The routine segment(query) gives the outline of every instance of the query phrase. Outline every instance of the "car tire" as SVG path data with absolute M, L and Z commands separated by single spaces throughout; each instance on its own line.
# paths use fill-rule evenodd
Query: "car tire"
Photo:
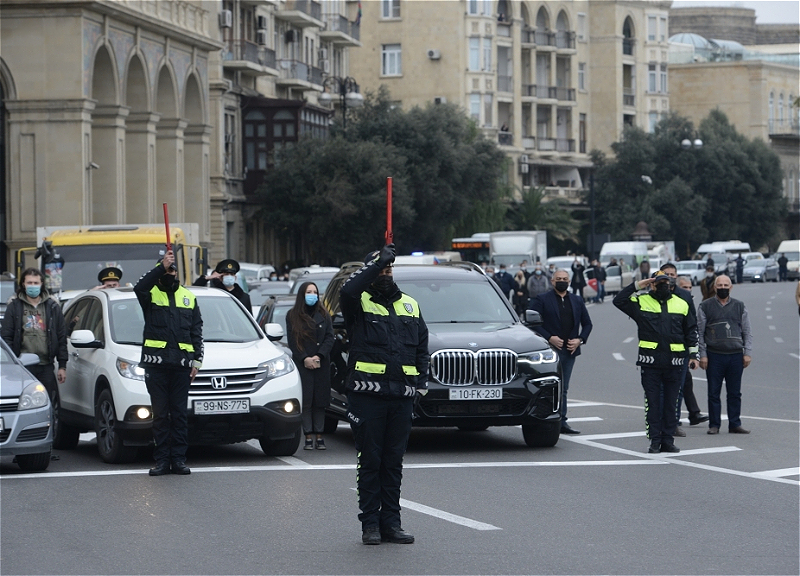
M 326 415 L 323 429 L 323 433 L 327 435 L 333 434 L 337 431 L 339 423 L 339 419 L 335 417 L 329 416 Z
M 522 425 L 523 438 L 527 446 L 532 448 L 545 447 L 554 447 L 558 441 L 560 434 L 560 421 L 552 424 L 540 424 Z
M 137 457 L 138 447 L 125 446 L 116 429 L 117 419 L 112 395 L 110 389 L 104 389 L 99 396 L 95 408 L 95 429 L 97 437 L 98 452 L 105 462 L 115 464 L 131 462 Z
M 272 440 L 265 436 L 258 439 L 263 453 L 268 456 L 292 456 L 298 450 L 302 434 L 299 427 L 294 435 L 291 439 L 277 440 Z
M 53 448 L 63 450 L 71 450 L 77 447 L 79 440 L 80 431 L 76 428 L 64 423 L 59 417 L 60 409 L 60 396 L 57 391 L 52 399 L 53 413 Z
M 42 453 L 19 455 L 16 456 L 16 461 L 22 471 L 42 471 L 47 469 L 51 460 L 51 451 L 49 451 Z
M 468 432 L 479 432 L 486 431 L 489 427 L 488 425 L 478 424 L 472 425 L 465 425 L 456 427 L 461 431 Z

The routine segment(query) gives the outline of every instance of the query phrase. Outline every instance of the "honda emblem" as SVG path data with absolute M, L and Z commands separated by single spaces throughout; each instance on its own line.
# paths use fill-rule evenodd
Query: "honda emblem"
M 226 377 L 222 376 L 216 376 L 211 378 L 211 382 L 214 389 L 225 389 L 227 386 L 227 381 Z

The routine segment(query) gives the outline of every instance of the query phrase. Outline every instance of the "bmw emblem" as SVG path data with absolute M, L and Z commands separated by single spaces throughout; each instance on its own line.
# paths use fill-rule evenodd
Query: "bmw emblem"
M 478 346 L 478 343 L 473 342 L 469 342 L 468 345 L 473 348 Z

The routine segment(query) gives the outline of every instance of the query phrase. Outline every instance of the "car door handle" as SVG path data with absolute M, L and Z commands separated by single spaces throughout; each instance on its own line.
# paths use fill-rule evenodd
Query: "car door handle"
M 72 352 L 71 355 L 72 357 L 77 358 L 79 357 L 79 354 L 76 352 Z

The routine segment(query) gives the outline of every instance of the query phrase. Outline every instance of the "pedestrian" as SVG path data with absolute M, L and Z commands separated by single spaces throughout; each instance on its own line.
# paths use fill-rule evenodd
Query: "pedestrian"
M 698 311 L 698 322 L 700 367 L 706 371 L 708 388 L 709 424 L 708 434 L 718 434 L 721 426 L 721 402 L 720 398 L 723 380 L 725 382 L 728 423 L 729 433 L 750 434 L 749 430 L 744 429 L 741 424 L 741 386 L 743 370 L 750 365 L 752 352 L 752 334 L 748 315 L 744 303 L 730 297 L 732 286 L 729 276 L 721 275 L 715 279 L 715 296 L 700 303 Z
M 542 318 L 542 325 L 533 327 L 535 331 L 548 341 L 558 354 L 561 362 L 562 374 L 562 389 L 559 407 L 561 418 L 560 433 L 572 435 L 581 433 L 570 427 L 567 421 L 567 396 L 571 377 L 576 357 L 581 354 L 580 347 L 586 343 L 593 326 L 583 299 L 575 294 L 568 294 L 569 276 L 567 270 L 559 269 L 554 274 L 552 281 L 554 290 L 538 295 L 530 301 L 529 308 L 538 312 Z
M 638 281 L 650 278 L 651 275 L 650 264 L 648 260 L 643 260 L 639 265 L 634 276 L 634 280 Z
M 596 258 L 592 262 L 592 266 L 597 286 L 597 294 L 594 300 L 597 303 L 603 303 L 605 295 L 605 286 L 604 286 L 607 276 L 605 269 L 600 264 Z
M 706 262 L 706 266 L 707 268 L 710 267 L 714 268 L 715 266 L 715 262 L 711 255 L 709 254 Z
M 179 283 L 173 251 L 169 250 L 153 269 L 142 276 L 133 288 L 144 314 L 143 342 L 140 365 L 145 371 L 145 384 L 151 399 L 153 415 L 154 458 L 157 465 L 148 472 L 150 476 L 159 476 L 170 473 L 184 475 L 192 473 L 185 462 L 188 445 L 188 427 L 187 406 L 190 386 L 201 366 L 203 357 L 202 317 L 194 294 Z
M 58 300 L 49 293 L 44 285 L 44 276 L 39 269 L 30 267 L 24 270 L 21 275 L 16 294 L 8 302 L 0 330 L 0 335 L 17 357 L 26 352 L 36 354 L 39 358 L 38 364 L 26 366 L 29 372 L 44 385 L 52 401 L 57 396 L 58 384 L 63 384 L 66 379 L 66 367 L 68 359 L 66 325 Z M 53 368 L 57 362 L 57 373 Z
M 398 288 L 393 279 L 393 263 L 396 255 L 394 243 L 366 256 L 363 267 L 351 275 L 341 288 L 340 303 L 350 341 L 346 381 L 348 412 L 357 451 L 357 483 L 363 544 L 377 545 L 384 541 L 406 544 L 414 543 L 414 536 L 402 529 L 400 514 L 400 491 L 403 458 L 410 432 L 415 394 L 426 394 L 429 368 L 428 331 L 417 302 Z
M 502 292 L 507 299 L 511 298 L 511 293 L 514 288 L 514 280 L 512 275 L 507 272 L 505 263 L 501 263 L 499 266 L 499 270 L 494 276 L 495 281 L 500 288 Z
M 333 330 L 330 315 L 319 299 L 318 286 L 312 282 L 305 282 L 299 286 L 294 307 L 286 313 L 287 342 L 300 375 L 302 387 L 302 411 L 301 418 L 305 439 L 304 450 L 312 450 L 315 446 L 314 435 L 316 435 L 316 448 L 321 451 L 326 449 L 323 436 L 326 409 L 330 403 L 331 385 L 330 355 L 334 342 Z
M 250 297 L 236 281 L 236 275 L 240 269 L 240 265 L 235 259 L 224 259 L 217 264 L 214 271 L 208 276 L 204 275 L 199 276 L 192 285 L 197 286 L 206 286 L 210 283 L 212 287 L 225 290 L 235 297 L 244 305 L 248 312 L 252 313 L 252 307 Z
M 91 289 L 93 290 L 115 288 L 119 288 L 122 275 L 122 271 L 119 267 L 111 266 L 103 269 L 99 272 L 98 277 L 99 285 Z
M 526 280 L 524 272 L 522 270 L 518 270 L 514 277 L 515 285 L 513 290 L 512 303 L 516 312 L 521 316 L 527 308 L 529 299 L 529 294 Z
M 781 254 L 777 260 L 779 267 L 779 281 L 788 281 L 788 260 L 785 254 L 781 253 Z
M 670 452 L 675 453 L 681 450 L 673 443 L 678 420 L 676 412 L 681 383 L 682 367 L 688 356 L 690 369 L 697 366 L 697 326 L 689 312 L 689 305 L 682 299 L 672 293 L 668 276 L 659 270 L 652 278 L 632 282 L 618 293 L 613 300 L 613 304 L 637 323 L 639 342 L 637 363 L 641 371 L 641 382 L 645 396 L 646 431 L 650 444 L 648 453 Z M 647 293 L 639 295 L 635 292 L 648 289 Z
M 551 281 L 545 273 L 540 263 L 537 262 L 532 275 L 529 279 L 527 285 L 529 300 L 552 289 Z
M 571 265 L 572 275 L 571 286 L 573 290 L 573 293 L 579 295 L 582 301 L 584 297 L 583 290 L 586 285 L 586 280 L 584 275 L 585 267 L 583 263 L 583 257 L 581 254 L 580 261 L 577 255 Z
M 745 262 L 744 258 L 742 256 L 740 252 L 735 260 L 736 268 L 735 275 L 736 273 L 736 283 L 741 284 L 743 280 L 743 269 Z
M 678 422 L 675 436 L 686 436 L 681 426 L 681 402 L 685 403 L 689 416 L 689 425 L 696 425 L 708 421 L 709 417 L 702 414 L 693 391 L 693 378 L 688 369 L 688 363 L 684 363 L 681 380 L 681 388 L 679 394 L 676 415 Z M 692 287 L 691 280 L 684 276 L 678 277 L 675 265 L 671 263 L 666 263 L 660 269 L 670 277 L 670 283 L 673 293 L 683 299 L 689 306 L 689 314 L 693 317 L 696 325 L 696 309 L 691 291 Z
M 706 268 L 705 277 L 700 282 L 701 293 L 703 302 L 704 301 L 715 296 L 715 284 L 716 274 L 713 265 L 707 265 Z

